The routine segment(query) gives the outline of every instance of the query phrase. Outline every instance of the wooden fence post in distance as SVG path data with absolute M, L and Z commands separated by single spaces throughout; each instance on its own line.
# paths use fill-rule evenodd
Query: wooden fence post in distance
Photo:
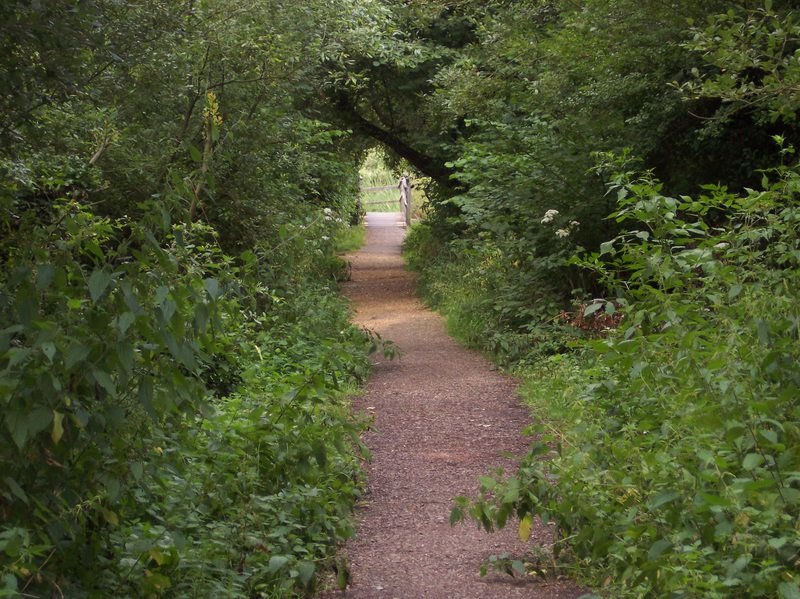
M 401 210 L 403 214 L 405 222 L 405 226 L 409 227 L 411 223 L 412 207 L 411 203 L 412 201 L 412 196 L 410 180 L 407 175 L 403 175 L 400 180 L 398 187 L 400 188 L 401 195 L 400 199 L 401 203 Z

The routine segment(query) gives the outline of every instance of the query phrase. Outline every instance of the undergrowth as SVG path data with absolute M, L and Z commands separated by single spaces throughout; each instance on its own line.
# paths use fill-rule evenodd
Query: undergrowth
M 800 287 L 800 247 L 798 241 L 800 169 L 781 166 L 763 177 L 763 190 L 734 194 L 719 186 L 707 186 L 702 194 L 674 198 L 662 195 L 662 186 L 651 174 L 638 175 L 623 162 L 606 157 L 611 190 L 620 199 L 613 217 L 626 232 L 601 246 L 600 252 L 575 258 L 571 262 L 596 273 L 608 295 L 585 308 L 586 315 L 620 310 L 625 314 L 617 330 L 570 344 L 570 352 L 548 356 L 535 349 L 517 369 L 525 381 L 521 392 L 540 420 L 530 452 L 511 476 L 483 476 L 478 499 L 456 498 L 452 522 L 469 517 L 489 531 L 519 517 L 520 536 L 527 538 L 534 515 L 555 525 L 556 541 L 553 549 L 561 567 L 583 578 L 589 586 L 610 597 L 800 597 L 797 573 L 800 562 L 800 413 L 796 400 L 800 385 L 800 315 L 796 301 Z M 488 256 L 481 251 L 472 256 L 459 255 L 443 266 L 440 254 L 423 271 L 424 288 L 434 304 L 442 306 L 459 336 L 490 351 L 490 331 L 502 322 L 502 309 L 492 303 L 496 266 L 480 271 Z M 449 293 L 462 294 L 459 271 L 469 292 L 454 298 Z M 425 245 L 411 251 L 418 264 Z
M 521 268 L 519 257 L 507 248 L 487 238 L 477 241 L 467 238 L 447 242 L 435 235 L 431 226 L 424 221 L 413 226 L 404 244 L 404 252 L 409 268 L 419 271 L 418 288 L 425 302 L 445 315 L 448 331 L 467 346 L 484 352 L 503 365 L 518 364 L 537 360 L 541 356 L 565 351 L 569 342 L 583 336 L 581 331 L 564 325 L 559 319 L 551 317 L 560 311 L 561 304 L 553 282 L 562 280 L 569 246 L 565 243 L 552 254 L 540 257 L 529 255 L 525 259 L 536 268 Z
M 350 509 L 361 492 L 359 423 L 351 419 L 346 398 L 366 376 L 371 336 L 349 324 L 347 304 L 336 294 L 331 256 L 339 220 L 327 209 L 298 223 L 282 226 L 280 239 L 233 257 L 222 252 L 211 227 L 98 217 L 74 201 L 58 205 L 49 223 L 8 226 L 0 283 L 0 397 L 2 401 L 0 507 L 0 596 L 121 597 L 285 597 L 306 595 L 315 589 L 317 573 L 330 567 L 335 544 L 351 535 Z

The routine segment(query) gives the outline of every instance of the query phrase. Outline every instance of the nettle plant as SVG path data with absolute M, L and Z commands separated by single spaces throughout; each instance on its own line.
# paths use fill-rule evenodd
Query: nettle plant
M 627 230 L 596 252 L 575 261 L 599 274 L 609 291 L 609 300 L 626 314 L 616 334 L 587 344 L 589 358 L 580 392 L 574 394 L 567 430 L 541 437 L 515 474 L 503 482 L 486 476 L 479 500 L 458 499 L 452 520 L 469 516 L 488 529 L 504 525 L 512 514 L 521 518 L 520 533 L 528 531 L 532 515 L 556 523 L 556 554 L 605 580 L 634 596 L 715 597 L 799 597 L 798 575 L 800 548 L 797 525 L 800 514 L 800 411 L 796 400 L 800 385 L 800 310 L 796 301 L 800 287 L 800 168 L 786 165 L 764 174 L 762 189 L 735 194 L 719 186 L 709 186 L 698 197 L 667 197 L 652 174 L 637 175 L 624 161 L 605 156 L 604 172 L 612 171 L 610 190 L 618 196 L 618 209 L 612 216 Z M 790 160 L 794 150 L 786 147 L 782 154 Z

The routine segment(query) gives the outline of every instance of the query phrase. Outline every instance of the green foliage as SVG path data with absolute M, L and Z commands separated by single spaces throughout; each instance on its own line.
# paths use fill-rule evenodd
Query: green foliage
M 0 386 L 3 405 L 0 508 L 4 516 L 0 564 L 5 593 L 49 594 L 54 588 L 72 597 L 112 595 L 123 596 L 221 594 L 228 596 L 273 596 L 310 588 L 334 541 L 352 534 L 347 514 L 359 491 L 355 452 L 361 444 L 343 401 L 345 392 L 365 376 L 368 337 L 348 324 L 345 303 L 334 297 L 324 265 L 331 242 L 318 235 L 339 225 L 323 213 L 297 228 L 312 235 L 312 244 L 287 237 L 279 246 L 247 253 L 237 261 L 221 252 L 208 226 L 171 226 L 158 234 L 133 221 L 96 217 L 73 201 L 55 207 L 52 225 L 20 224 L 6 241 L 0 305 Z M 282 270 L 264 260 L 284 250 L 294 259 L 282 258 Z
M 755 183 L 753 169 L 776 163 L 770 136 L 752 122 L 735 121 L 719 128 L 715 136 L 700 136 L 705 124 L 692 113 L 698 109 L 672 84 L 677 73 L 690 73 L 703 59 L 689 48 L 687 18 L 704 19 L 713 14 L 718 4 L 639 2 L 584 2 L 579 10 L 570 3 L 523 3 L 510 9 L 501 3 L 480 7 L 467 3 L 451 12 L 471 18 L 473 35 L 451 64 L 441 64 L 433 81 L 435 92 L 425 95 L 424 114 L 442 130 L 457 130 L 447 148 L 451 189 L 432 197 L 427 218 L 432 233 L 411 238 L 412 254 L 431 257 L 416 261 L 430 302 L 443 308 L 459 336 L 510 361 L 562 349 L 571 336 L 553 318 L 573 301 L 591 299 L 599 289 L 595 275 L 566 262 L 570 254 L 582 248 L 593 250 L 625 226 L 607 218 L 613 209 L 613 197 L 603 194 L 603 181 L 592 169 L 592 152 L 630 148 L 677 193 L 691 193 L 705 180 L 718 180 L 734 188 Z M 753 144 L 743 149 L 743 136 Z
M 800 248 L 798 241 L 800 170 L 784 166 L 764 177 L 764 190 L 735 194 L 711 185 L 703 195 L 674 198 L 662 195 L 661 184 L 650 175 L 638 177 L 614 164 L 611 188 L 620 200 L 614 216 L 627 230 L 581 263 L 600 272 L 617 305 L 624 306 L 625 317 L 618 331 L 604 339 L 588 343 L 579 356 L 554 358 L 530 371 L 526 393 L 534 406 L 555 416 L 515 475 L 502 482 L 493 480 L 477 503 L 459 502 L 454 519 L 468 515 L 488 528 L 505 525 L 510 516 L 537 515 L 556 524 L 556 552 L 598 585 L 610 579 L 615 594 L 628 596 L 787 597 L 798 593 L 796 520 L 800 514 L 798 385 L 798 296 Z M 731 215 L 724 223 L 712 224 L 719 212 Z
M 635 593 L 796 595 L 796 415 L 789 399 L 796 390 L 796 173 L 774 149 L 774 135 L 796 145 L 797 26 L 791 2 L 743 3 L 645 0 L 400 2 L 209 0 L 202 3 L 11 1 L 2 5 L 0 165 L 0 464 L 0 594 L 87 596 L 283 596 L 310 592 L 333 543 L 351 533 L 345 514 L 357 494 L 357 431 L 347 417 L 342 393 L 365 375 L 364 351 L 396 348 L 371 333 L 351 329 L 331 284 L 346 277 L 343 224 L 360 222 L 358 169 L 377 141 L 391 166 L 432 176 L 426 224 L 412 230 L 407 249 L 429 301 L 444 310 L 457 335 L 508 363 L 529 364 L 563 351 L 583 334 L 558 318 L 573 296 L 589 301 L 582 318 L 620 310 L 626 314 L 620 332 L 584 348 L 585 369 L 571 358 L 549 358 L 565 421 L 562 454 L 546 468 L 529 459 L 496 508 L 479 502 L 471 514 L 490 527 L 516 512 L 552 516 L 565 536 L 558 546 Z M 606 172 L 592 169 L 594 154 L 629 148 L 652 173 L 640 178 L 625 163 L 613 165 L 615 197 L 603 194 Z M 497 567 L 518 571 L 526 562 L 498 557 Z M 582 247 L 593 253 L 569 262 Z
M 377 149 L 371 149 L 367 153 L 359 170 L 360 181 L 362 187 L 372 187 L 390 185 L 396 185 L 399 178 L 399 174 L 392 171 L 385 162 L 384 157 Z
M 714 118 L 716 127 L 723 120 L 730 119 L 736 112 L 752 112 L 763 122 L 783 121 L 787 123 L 794 123 L 798 109 L 797 87 L 800 70 L 795 46 L 800 30 L 800 25 L 794 12 L 779 8 L 773 9 L 774 2 L 768 1 L 756 10 L 746 10 L 741 6 L 735 6 L 723 14 L 711 16 L 706 23 L 693 29 L 693 38 L 684 45 L 689 49 L 702 55 L 707 65 L 705 74 L 695 69 L 693 79 L 683 84 L 683 91 L 695 97 L 719 98 L 722 102 Z
M 371 149 L 366 155 L 359 171 L 360 183 L 360 202 L 365 211 L 390 212 L 399 212 L 401 208 L 399 200 L 400 194 L 398 186 L 400 174 L 392 171 L 386 164 L 383 155 L 375 149 Z M 368 189 L 377 187 L 388 187 L 388 189 Z
M 405 242 L 405 255 L 410 267 L 421 271 L 418 281 L 419 290 L 428 303 L 445 314 L 449 331 L 467 345 L 492 354 L 502 363 L 507 364 L 533 360 L 540 355 L 561 351 L 581 332 L 553 321 L 547 317 L 558 311 L 558 300 L 551 283 L 559 283 L 553 273 L 560 273 L 572 246 L 567 236 L 558 237 L 559 221 L 556 214 L 542 229 L 542 240 L 552 250 L 554 245 L 559 246 L 559 252 L 541 257 L 533 256 L 533 248 L 526 248 L 521 243 L 510 249 L 486 240 L 475 248 L 470 240 L 445 241 L 437 237 L 432 227 L 426 222 L 413 226 Z M 537 270 L 524 268 L 535 263 Z M 570 223 L 563 223 L 566 231 Z
M 334 252 L 345 221 L 357 220 L 358 169 L 366 143 L 332 122 L 320 92 L 330 72 L 324 66 L 344 33 L 355 28 L 350 1 L 286 3 L 216 0 L 195 4 L 108 1 L 54 2 L 6 2 L 0 9 L 4 52 L 0 60 L 4 122 L 0 132 L 0 387 L 0 595 L 91 597 L 270 597 L 309 594 L 337 542 L 352 533 L 347 513 L 358 495 L 359 425 L 349 417 L 345 397 L 366 376 L 366 356 L 376 339 L 348 324 L 348 306 L 336 297 L 334 280 L 346 276 L 346 265 Z

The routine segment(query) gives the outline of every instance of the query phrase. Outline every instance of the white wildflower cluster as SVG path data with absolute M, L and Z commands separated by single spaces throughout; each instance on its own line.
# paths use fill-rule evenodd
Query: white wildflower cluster
M 324 219 L 327 221 L 332 221 L 338 223 L 344 223 L 344 220 L 340 217 L 334 215 L 333 209 L 329 207 L 323 208 Z
M 564 239 L 570 236 L 573 230 L 577 229 L 580 223 L 576 220 L 574 220 L 569 222 L 568 226 L 555 230 L 555 236 L 560 239 Z M 559 213 L 559 210 L 551 209 L 546 211 L 540 222 L 544 224 L 552 223 L 554 219 Z
M 576 220 L 574 220 L 569 223 L 568 227 L 559 229 L 555 231 L 556 237 L 562 239 L 569 237 L 573 230 L 577 229 L 580 223 Z
M 546 211 L 543 218 L 541 219 L 541 223 L 549 223 L 553 221 L 554 217 L 558 215 L 559 214 L 558 210 L 552 209 Z

